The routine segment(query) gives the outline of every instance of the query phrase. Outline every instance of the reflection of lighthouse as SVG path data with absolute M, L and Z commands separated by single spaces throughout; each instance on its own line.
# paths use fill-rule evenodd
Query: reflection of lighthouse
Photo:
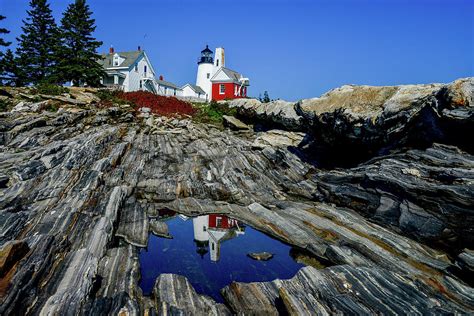
M 222 242 L 233 238 L 240 234 L 244 234 L 243 227 L 241 228 L 238 221 L 219 214 L 212 214 L 210 215 L 200 216 L 193 219 L 194 239 L 197 247 L 197 251 L 202 257 L 210 250 L 210 259 L 215 262 L 219 260 L 220 256 L 220 246 Z
M 193 217 L 193 222 L 194 240 L 196 244 L 197 248 L 197 253 L 201 255 L 202 258 L 208 251 L 209 240 L 209 236 L 207 232 L 208 226 L 208 215 L 204 215 L 206 216 L 201 216 L 194 218 Z

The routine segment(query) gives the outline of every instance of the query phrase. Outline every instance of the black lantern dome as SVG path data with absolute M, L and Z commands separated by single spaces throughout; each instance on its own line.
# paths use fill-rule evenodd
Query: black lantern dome
M 205 63 L 213 63 L 213 51 L 208 48 L 208 46 L 207 44 L 205 49 L 201 51 L 201 56 L 198 60 L 198 64 Z

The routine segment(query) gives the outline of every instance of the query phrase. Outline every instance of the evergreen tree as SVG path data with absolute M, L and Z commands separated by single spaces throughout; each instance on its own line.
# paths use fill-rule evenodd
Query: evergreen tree
M 267 91 L 265 91 L 264 94 L 262 101 L 262 103 L 269 103 L 271 101 L 269 97 L 269 95 Z
M 10 45 L 12 43 L 10 42 L 6 42 L 1 36 L 0 38 L 0 46 L 6 47 Z M 10 33 L 10 31 L 4 28 L 0 28 L 0 37 L 2 34 L 6 34 Z M 0 15 L 0 21 L 4 20 L 5 18 L 5 16 Z
M 76 86 L 84 84 L 91 86 L 100 86 L 100 80 L 105 74 L 102 68 L 98 63 L 101 57 L 97 52 L 97 48 L 101 46 L 102 42 L 96 40 L 92 35 L 96 28 L 95 24 L 95 20 L 91 17 L 92 13 L 88 5 L 85 0 L 75 0 L 75 2 L 69 5 L 64 13 L 61 21 L 62 43 L 60 54 L 60 59 L 57 72 L 60 77 L 62 82 L 70 81 Z
M 4 55 L 1 62 L 2 71 L 1 75 L 2 83 L 9 86 L 15 85 L 16 86 L 21 86 L 24 84 L 23 79 L 19 74 L 19 71 L 17 65 L 17 61 L 12 51 L 9 48 Z
M 6 80 L 5 68 L 7 61 L 3 52 L 1 50 L 0 53 L 0 85 L 3 85 L 5 78 Z M 12 42 L 6 42 L 4 38 L 0 37 L 0 43 L 0 47 L 5 47 L 9 46 Z M 0 36 L 10 33 L 10 31 L 4 28 L 0 28 Z M 5 16 L 0 15 L 0 21 L 4 20 Z
M 23 21 L 24 25 L 22 28 L 23 34 L 17 39 L 18 45 L 16 53 L 18 57 L 18 62 L 19 78 L 24 78 L 26 83 L 31 83 L 36 84 L 42 82 L 50 82 L 52 79 L 52 72 L 57 60 L 56 53 L 59 47 L 59 33 L 47 0 L 30 0 L 30 4 L 31 9 L 27 11 L 28 17 Z

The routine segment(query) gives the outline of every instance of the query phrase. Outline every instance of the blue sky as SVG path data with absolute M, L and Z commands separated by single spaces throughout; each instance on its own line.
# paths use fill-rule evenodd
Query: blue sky
M 189 82 L 194 83 L 197 67 L 196 61 L 200 51 L 207 43 L 211 47 L 223 46 L 226 50 L 226 65 L 251 79 L 250 95 L 257 96 L 265 90 L 269 91 L 270 97 L 291 100 L 318 96 L 328 90 L 344 84 L 392 85 L 414 83 L 448 82 L 460 77 L 474 76 L 474 0 L 274 0 L 206 0 L 88 0 L 97 23 L 96 37 L 104 42 L 101 52 L 106 52 L 112 44 L 117 51 L 134 50 L 140 44 L 147 52 L 157 73 L 180 85 Z M 2 25 L 12 31 L 6 38 L 11 41 L 20 34 L 21 19 L 25 18 L 29 0 L 0 0 L 0 14 L 7 16 Z M 71 0 L 49 0 L 58 22 L 62 12 Z

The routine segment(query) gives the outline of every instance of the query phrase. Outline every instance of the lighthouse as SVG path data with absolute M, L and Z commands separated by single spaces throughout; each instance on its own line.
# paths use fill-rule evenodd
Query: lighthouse
M 201 55 L 198 59 L 198 68 L 195 86 L 186 85 L 194 89 L 190 92 L 189 96 L 195 96 L 196 91 L 200 90 L 204 94 L 207 101 L 214 100 L 219 100 L 241 98 L 247 97 L 247 88 L 249 85 L 249 79 L 244 77 L 239 73 L 226 67 L 225 52 L 223 47 L 219 47 L 215 49 L 215 53 L 206 45 L 205 49 L 201 51 Z M 184 91 L 183 95 L 188 96 L 187 92 Z
M 204 91 L 206 95 L 206 99 L 210 101 L 211 97 L 212 85 L 210 80 L 214 73 L 214 67 L 213 52 L 209 49 L 207 44 L 205 49 L 201 51 L 201 55 L 198 61 L 198 68 L 196 82 L 196 86 L 200 87 Z

